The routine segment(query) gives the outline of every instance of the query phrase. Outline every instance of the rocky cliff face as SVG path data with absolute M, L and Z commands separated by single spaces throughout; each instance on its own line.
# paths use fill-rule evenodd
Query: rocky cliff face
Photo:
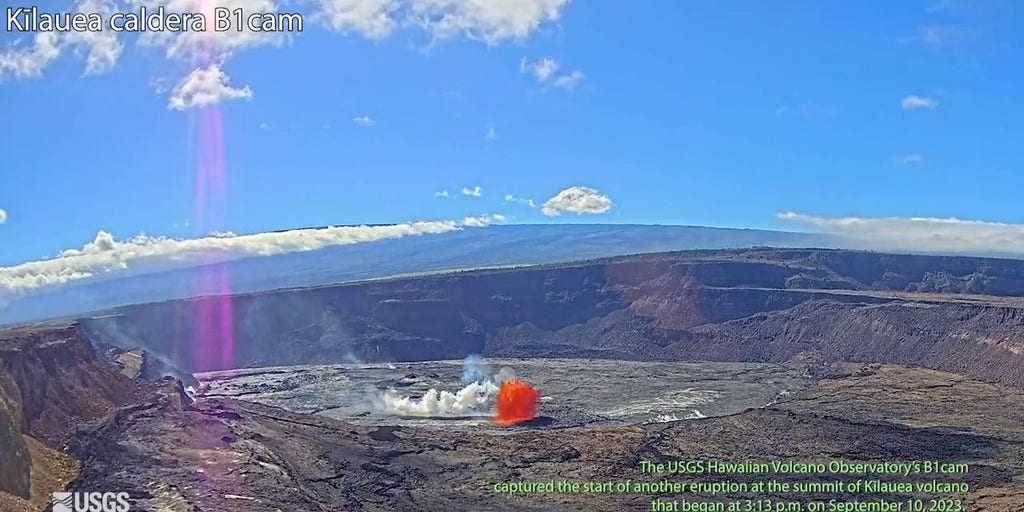
M 0 490 L 22 498 L 27 498 L 38 490 L 31 489 L 33 463 L 25 439 L 38 440 L 45 447 L 61 451 L 78 426 L 101 418 L 117 407 L 137 401 L 145 394 L 139 383 L 128 378 L 98 360 L 90 344 L 76 325 L 58 327 L 16 330 L 0 333 Z
M 919 365 L 1024 385 L 1024 319 L 1024 262 L 994 259 L 890 255 L 849 251 L 756 249 L 741 251 L 705 251 L 623 257 L 571 265 L 496 271 L 485 271 L 143 305 L 123 308 L 113 315 L 82 321 L 90 338 L 127 348 L 142 347 L 165 358 L 168 364 L 191 372 L 233 367 L 364 361 L 402 361 L 461 358 L 471 354 L 513 357 L 587 357 L 660 360 L 779 361 L 799 357 L 814 361 L 853 360 Z M 229 358 L 201 357 L 211 349 L 199 343 L 218 345 L 213 350 Z
M 10 389 L 8 384 L 0 382 L 0 490 L 24 498 L 29 496 L 30 490 L 30 460 L 27 447 L 22 436 L 19 426 L 21 421 L 20 412 L 17 408 L 17 403 L 7 395 L 5 388 Z

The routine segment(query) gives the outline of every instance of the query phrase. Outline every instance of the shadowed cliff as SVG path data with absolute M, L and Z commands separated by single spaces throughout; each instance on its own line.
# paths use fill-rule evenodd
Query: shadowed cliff
M 103 317 L 83 320 L 84 331 L 95 341 L 126 348 L 142 347 L 164 358 L 168 365 L 194 371 L 253 366 L 364 361 L 402 361 L 462 358 L 469 354 L 515 357 L 582 357 L 658 360 L 784 361 L 797 357 L 814 362 L 845 360 L 921 365 L 1021 385 L 1024 320 L 1024 262 L 998 259 L 895 255 L 848 251 L 775 249 L 730 250 L 656 254 L 509 270 L 479 271 L 232 296 L 230 300 L 212 297 L 127 307 Z M 211 324 L 201 311 L 222 310 L 229 303 L 232 347 L 231 360 L 201 359 L 197 340 L 210 338 Z

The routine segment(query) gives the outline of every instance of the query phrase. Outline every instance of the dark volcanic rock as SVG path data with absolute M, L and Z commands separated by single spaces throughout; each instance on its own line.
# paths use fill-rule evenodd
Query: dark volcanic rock
M 19 427 L 19 421 L 20 415 L 14 410 L 13 405 L 8 403 L 3 392 L 0 392 L 0 491 L 4 491 L 23 498 L 29 497 L 30 489 L 30 480 L 31 460 Z
M 22 432 L 38 439 L 51 448 L 61 448 L 70 437 L 77 425 L 101 418 L 116 407 L 137 401 L 147 393 L 138 382 L 126 377 L 115 369 L 98 360 L 91 346 L 76 325 L 57 329 L 10 331 L 0 334 L 0 359 L 3 363 L 2 372 L 13 385 L 10 396 L 20 412 Z
M 1013 389 L 975 382 L 951 374 L 889 366 L 831 380 L 774 406 L 716 418 L 624 427 L 544 429 L 523 426 L 505 431 L 454 432 L 441 428 L 360 427 L 316 415 L 302 415 L 267 406 L 227 399 L 206 399 L 182 410 L 160 401 L 120 411 L 116 418 L 80 433 L 71 446 L 84 465 L 72 489 L 118 488 L 130 491 L 139 509 L 154 510 L 173 501 L 184 510 L 308 510 L 341 509 L 355 511 L 485 510 L 610 511 L 650 509 L 651 494 L 536 494 L 511 497 L 494 492 L 493 483 L 511 481 L 543 482 L 566 479 L 578 482 L 615 480 L 656 481 L 666 477 L 639 474 L 640 460 L 805 461 L 903 461 L 928 460 L 971 464 L 970 473 L 956 478 L 973 486 L 965 510 L 1009 511 L 1020 505 L 1024 445 L 1018 431 L 1004 429 L 999 419 L 1006 408 L 1024 409 L 1024 395 Z M 896 413 L 869 392 L 880 387 L 899 389 L 904 400 Z M 744 481 L 744 476 L 697 475 L 696 479 Z M 927 393 L 935 388 L 956 390 L 942 395 L 942 401 L 929 400 Z M 772 476 L 776 479 L 794 481 L 807 478 L 799 475 Z M 943 414 L 962 407 L 969 412 L 957 417 Z M 818 496 L 792 495 L 788 499 L 805 500 Z M 729 498 L 751 497 L 733 493 Z
M 41 329 L 23 329 L 0 332 L 0 489 L 21 498 L 42 494 L 47 503 L 49 493 L 59 488 L 39 489 L 30 488 L 29 482 L 38 480 L 32 474 L 33 468 L 48 467 L 43 461 L 33 461 L 23 436 L 29 436 L 51 449 L 62 450 L 78 427 L 101 418 L 117 407 L 135 402 L 148 395 L 149 390 L 98 359 L 92 348 L 76 325 Z M 47 478 L 38 478 L 44 482 L 52 482 Z

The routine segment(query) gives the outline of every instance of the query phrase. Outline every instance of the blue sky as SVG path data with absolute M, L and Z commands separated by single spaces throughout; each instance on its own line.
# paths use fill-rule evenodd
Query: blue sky
M 1024 223 L 1019 191 L 1024 187 L 1022 34 L 1024 5 L 1015 2 L 621 1 L 509 0 L 494 3 L 520 13 L 508 23 L 519 22 L 531 6 L 543 5 L 557 13 L 511 36 L 501 35 L 503 15 L 460 20 L 464 29 L 454 35 L 397 21 L 383 36 L 360 24 L 332 31 L 316 21 L 317 5 L 305 5 L 306 31 L 281 45 L 235 46 L 219 67 L 236 90 L 248 86 L 252 97 L 228 99 L 214 106 L 184 110 L 167 108 L 175 90 L 197 66 L 195 58 L 167 58 L 165 45 L 139 45 L 135 36 L 123 36 L 121 55 L 102 72 L 85 73 L 84 47 L 68 47 L 34 77 L 3 70 L 3 61 L 32 45 L 32 35 L 0 34 L 0 154 L 2 158 L 0 265 L 12 265 L 80 247 L 102 230 L 122 239 L 141 233 L 179 238 L 198 237 L 195 214 L 197 148 L 204 144 L 198 127 L 211 109 L 222 113 L 226 185 L 222 217 L 204 227 L 246 234 L 308 226 L 456 219 L 498 213 L 515 223 L 570 222 L 656 223 L 806 229 L 776 216 L 788 210 L 822 219 L 841 217 L 953 217 L 993 222 Z M 549 216 L 537 208 L 504 200 L 508 194 L 542 203 L 570 186 L 590 187 L 613 202 L 606 214 Z M 548 57 L 558 63 L 558 70 L 541 80 L 535 65 Z M 462 187 L 481 187 L 482 197 L 462 196 Z M 326 2 L 379 4 L 383 0 L 321 0 Z M 445 189 L 453 198 L 434 196 Z

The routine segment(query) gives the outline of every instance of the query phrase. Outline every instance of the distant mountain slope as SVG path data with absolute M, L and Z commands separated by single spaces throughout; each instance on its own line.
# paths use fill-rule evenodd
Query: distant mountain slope
M 679 226 L 565 224 L 561 225 L 514 225 L 471 228 L 440 235 L 425 235 L 346 246 L 336 246 L 314 251 L 240 260 L 223 264 L 217 274 L 227 274 L 233 294 L 284 288 L 314 286 L 408 274 L 468 268 L 564 262 L 631 254 L 694 249 L 742 248 L 756 246 L 789 247 L 837 247 L 838 239 L 827 235 L 758 230 Z M 198 293 L 201 267 L 135 276 L 92 280 L 40 291 L 14 299 L 0 309 L 0 324 L 73 315 L 125 305 L 154 302 L 194 296 Z

